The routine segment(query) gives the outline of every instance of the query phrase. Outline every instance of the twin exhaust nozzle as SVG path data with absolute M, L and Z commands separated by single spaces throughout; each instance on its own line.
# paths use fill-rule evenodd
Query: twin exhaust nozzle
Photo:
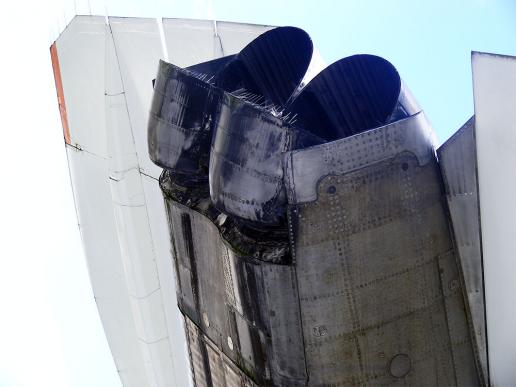
M 256 227 L 267 226 L 280 227 L 285 224 L 287 200 L 285 191 L 284 160 L 290 152 L 313 146 L 318 146 L 388 124 L 419 112 L 419 107 L 403 84 L 394 66 L 385 59 L 371 55 L 355 55 L 340 60 L 323 69 L 317 67 L 312 41 L 305 31 L 293 27 L 281 27 L 270 30 L 256 38 L 237 54 L 183 69 L 161 61 L 158 70 L 148 126 L 149 154 L 153 162 L 174 174 L 181 176 L 184 184 L 209 185 L 209 193 L 212 202 L 219 211 Z

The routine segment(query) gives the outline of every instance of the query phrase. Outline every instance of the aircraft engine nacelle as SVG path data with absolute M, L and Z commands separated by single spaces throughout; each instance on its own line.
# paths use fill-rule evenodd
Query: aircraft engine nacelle
M 460 262 L 453 245 L 432 128 L 391 63 L 373 55 L 355 55 L 336 62 L 307 82 L 313 48 L 308 35 L 297 28 L 279 28 L 264 33 L 233 58 L 184 69 L 162 62 L 158 72 L 148 131 L 150 158 L 164 169 L 160 181 L 166 203 L 178 289 L 179 308 L 184 315 L 194 380 L 197 386 L 274 385 L 279 386 L 393 384 L 426 385 L 480 385 L 484 380 L 470 327 Z

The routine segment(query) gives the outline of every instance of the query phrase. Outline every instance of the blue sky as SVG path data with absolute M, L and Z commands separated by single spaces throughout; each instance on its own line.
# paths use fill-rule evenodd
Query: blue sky
M 91 11 L 119 15 L 160 17 L 214 18 L 221 20 L 276 25 L 291 25 L 303 28 L 309 33 L 325 61 L 329 64 L 343 57 L 359 53 L 375 54 L 385 58 L 394 64 L 433 124 L 439 139 L 443 142 L 473 114 L 473 105 L 470 58 L 471 50 L 516 55 L 516 1 L 510 0 L 371 0 L 349 1 L 264 0 L 250 1 L 235 0 L 144 2 L 111 1 L 106 7 L 95 0 L 90 0 Z M 88 12 L 89 8 L 83 7 L 83 12 Z
M 3 17 L 0 34 L 3 56 L 0 66 L 2 140 L 0 144 L 0 161 L 3 168 L 3 188 L 0 192 L 0 311 L 0 387 L 57 386 L 115 386 L 119 384 L 98 317 L 82 252 L 70 185 L 52 74 L 48 47 L 75 13 L 124 16 L 204 18 L 275 25 L 294 25 L 305 29 L 328 64 L 343 57 L 358 53 L 369 53 L 383 56 L 394 64 L 433 124 L 441 141 L 446 139 L 473 114 L 470 55 L 471 50 L 516 55 L 516 0 L 429 1 L 408 0 L 304 1 L 182 0 L 153 1 L 53 0 L 47 2 L 21 1 L 2 4 Z

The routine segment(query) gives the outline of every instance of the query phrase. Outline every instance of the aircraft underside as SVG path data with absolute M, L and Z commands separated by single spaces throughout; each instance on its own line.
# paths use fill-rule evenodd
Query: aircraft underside
M 319 60 L 310 37 L 299 28 L 240 25 L 235 23 L 214 24 L 216 39 L 212 39 L 211 25 L 198 21 L 169 20 L 156 27 L 151 19 L 83 19 L 51 49 L 74 191 L 94 290 L 106 333 L 124 385 L 263 386 L 426 385 L 491 385 L 511 377 L 511 369 L 491 354 L 503 344 L 495 334 L 487 347 L 490 321 L 499 321 L 502 311 L 488 306 L 501 293 L 490 285 L 484 266 L 508 256 L 484 229 L 492 214 L 483 188 L 499 182 L 485 173 L 492 152 L 478 142 L 490 125 L 487 103 L 477 96 L 479 112 L 439 148 L 429 121 L 392 64 L 377 56 L 363 54 L 346 57 L 326 67 Z M 85 39 L 94 83 L 83 88 L 101 103 L 79 108 L 73 56 L 80 55 L 73 39 Z M 507 74 L 516 74 L 514 58 L 476 54 L 477 73 L 488 79 L 492 66 L 512 64 Z M 97 122 L 98 134 L 90 134 L 83 122 Z M 188 38 L 188 30 L 196 51 L 178 43 Z M 88 211 L 100 202 L 107 211 Z M 476 94 L 490 82 L 477 81 Z M 79 35 L 85 30 L 95 31 L 96 37 Z M 168 61 L 163 60 L 162 47 L 168 47 Z M 140 60 L 144 48 L 153 54 Z

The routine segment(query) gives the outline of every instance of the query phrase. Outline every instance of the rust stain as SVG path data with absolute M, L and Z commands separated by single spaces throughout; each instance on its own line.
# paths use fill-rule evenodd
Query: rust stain
M 66 144 L 71 144 L 70 133 L 68 122 L 62 81 L 60 68 L 56 45 L 55 41 L 50 48 L 51 58 L 56 88 L 61 119 L 62 122 L 64 139 Z

